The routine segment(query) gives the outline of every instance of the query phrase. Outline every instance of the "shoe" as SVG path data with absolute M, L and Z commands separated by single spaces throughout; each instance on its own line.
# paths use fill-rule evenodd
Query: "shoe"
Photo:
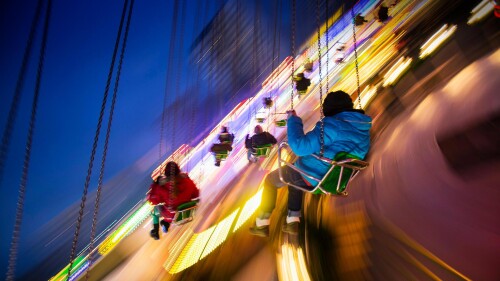
M 262 237 L 268 237 L 269 235 L 269 225 L 267 225 L 259 227 L 255 225 L 250 228 L 250 232 L 253 236 L 254 235 Z
M 158 240 L 160 239 L 159 235 L 159 231 L 158 228 L 154 228 L 150 231 L 150 235 L 153 239 Z
M 299 222 L 294 221 L 294 222 L 284 224 L 282 228 L 282 231 L 286 233 L 295 235 L 298 234 L 299 228 Z
M 171 224 L 165 221 L 166 220 L 161 220 L 160 223 L 163 233 L 167 233 L 170 225 Z

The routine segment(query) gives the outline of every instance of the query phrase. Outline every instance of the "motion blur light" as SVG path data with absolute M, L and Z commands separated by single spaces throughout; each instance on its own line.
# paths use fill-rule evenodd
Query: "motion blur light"
M 446 24 L 443 26 L 432 36 L 420 47 L 421 51 L 419 57 L 421 59 L 423 59 L 428 56 L 436 50 L 443 43 L 452 35 L 453 35 L 457 28 L 457 26 L 453 25 L 449 27 L 448 24 Z
M 471 16 L 468 21 L 467 24 L 472 25 L 482 20 L 483 19 L 492 12 L 494 11 L 494 13 L 496 17 L 500 17 L 499 5 L 494 5 L 492 0 L 482 0 L 471 12 Z

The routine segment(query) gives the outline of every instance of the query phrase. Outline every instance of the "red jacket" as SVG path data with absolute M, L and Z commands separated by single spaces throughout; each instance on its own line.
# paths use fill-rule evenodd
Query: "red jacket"
M 147 199 L 151 204 L 155 205 L 162 204 L 175 210 L 179 205 L 190 201 L 195 198 L 199 197 L 199 191 L 194 182 L 190 179 L 188 175 L 184 173 L 182 173 L 176 178 L 176 182 L 172 191 L 173 198 L 169 203 L 170 189 L 170 181 L 165 179 L 161 179 L 151 185 L 150 189 L 147 195 Z

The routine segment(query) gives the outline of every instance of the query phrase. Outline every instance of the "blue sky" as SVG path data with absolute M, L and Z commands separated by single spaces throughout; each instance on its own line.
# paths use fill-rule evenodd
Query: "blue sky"
M 81 199 L 93 141 L 122 8 L 124 1 L 68 1 L 54 0 L 47 45 L 26 193 L 21 244 L 28 235 Z M 161 115 L 166 87 L 166 79 L 172 24 L 173 0 L 165 1 L 135 1 L 113 122 L 104 180 L 106 182 L 136 163 L 140 158 L 158 146 Z M 19 108 L 0 187 L 1 221 L 1 264 L 4 271 L 11 237 L 34 86 L 41 35 L 42 24 L 40 24 L 26 76 Z M 0 128 L 3 133 L 37 0 L 3 1 L 0 5 Z M 175 52 L 173 73 L 180 74 L 180 93 L 192 88 L 195 67 L 189 64 L 189 47 L 195 37 L 225 1 L 199 1 L 187 1 L 183 49 Z M 196 126 L 212 126 L 216 118 L 223 116 L 238 102 L 253 93 L 242 93 L 229 108 L 213 108 L 207 111 L 205 103 L 207 91 L 198 86 L 196 107 L 197 120 L 209 120 Z M 96 185 L 108 113 L 106 113 L 93 171 L 90 192 L 96 189 Z M 261 17 L 268 36 L 272 34 L 272 8 L 262 7 Z M 289 38 L 289 7 L 284 6 L 281 27 L 281 38 Z M 297 53 L 302 39 L 312 34 L 302 22 L 297 28 Z M 282 41 L 281 46 L 282 54 L 276 66 L 286 56 L 290 41 Z M 180 142 L 189 142 L 192 134 L 177 133 Z M 315 6 L 305 1 L 297 11 L 305 11 Z M 168 85 L 168 103 L 173 103 L 174 96 Z M 179 99 L 194 98 L 177 94 Z M 310 27 L 315 25 L 311 12 Z M 224 93 L 230 97 L 234 93 Z
M 33 144 L 24 211 L 23 234 L 37 228 L 81 198 L 93 140 L 122 8 L 123 1 L 56 1 L 53 6 Z M 173 1 L 136 1 L 133 14 L 119 88 L 107 162 L 105 180 L 125 169 L 159 143 L 158 119 L 162 111 L 169 43 L 172 21 Z M 37 0 L 2 2 L 0 9 L 0 36 L 1 40 L 0 65 L 0 127 L 3 133 Z M 2 231 L 2 261 L 5 260 L 12 231 L 29 118 L 33 93 L 42 24 L 40 24 L 24 86 L 22 96 L 0 189 Z M 194 7 L 186 16 L 186 35 L 193 35 Z M 205 11 L 207 21 L 216 9 L 216 4 L 211 4 Z M 101 157 L 97 157 L 93 167 L 99 167 Z M 176 55 L 187 56 L 187 50 Z M 99 171 L 94 168 L 94 179 Z M 90 188 L 95 190 L 95 183 Z

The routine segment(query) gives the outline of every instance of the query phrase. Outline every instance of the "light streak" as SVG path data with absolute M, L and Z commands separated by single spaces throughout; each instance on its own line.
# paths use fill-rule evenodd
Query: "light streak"
M 262 193 L 262 188 L 260 188 L 258 192 L 251 198 L 247 201 L 241 211 L 237 221 L 234 227 L 233 232 L 235 232 L 247 221 L 248 221 L 255 212 L 259 206 L 261 201 Z
M 443 43 L 452 35 L 453 35 L 457 28 L 457 26 L 453 25 L 449 27 L 448 24 L 445 24 L 421 46 L 420 50 L 421 49 L 419 57 L 421 59 L 423 59 L 428 56 L 432 53 Z
M 377 86 L 374 86 L 370 85 L 363 90 L 360 95 L 361 99 L 361 107 L 364 109 L 366 109 L 370 101 L 374 98 L 376 93 L 377 93 Z M 356 99 L 354 103 L 354 108 L 358 108 L 359 104 L 359 99 Z
M 132 214 L 124 223 L 102 242 L 98 249 L 99 253 L 104 256 L 108 253 L 125 237 L 141 224 L 150 214 L 153 208 L 153 206 L 149 203 L 145 203 L 142 207 Z
M 494 2 L 490 0 L 482 0 L 471 12 L 471 16 L 468 21 L 467 24 L 472 25 L 480 21 L 489 15 L 491 15 L 494 10 Z
M 413 60 L 410 58 L 401 57 L 389 70 L 384 76 L 384 80 L 383 85 L 385 87 L 389 85 L 393 85 L 397 80 L 404 72 L 406 70 L 407 70 Z
M 288 243 L 284 243 L 281 247 L 281 255 L 277 254 L 278 264 L 278 272 L 281 280 L 300 281 L 307 281 L 311 280 L 308 272 L 307 267 L 302 249 L 293 245 Z

